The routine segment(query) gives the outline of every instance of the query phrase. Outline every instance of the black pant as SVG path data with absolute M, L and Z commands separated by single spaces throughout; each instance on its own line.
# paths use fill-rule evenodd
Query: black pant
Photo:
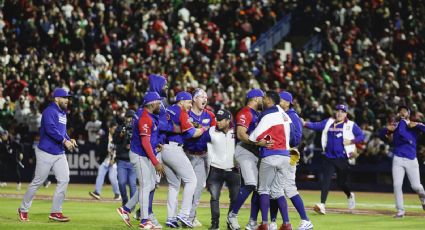
M 207 181 L 207 187 L 211 195 L 210 205 L 211 209 L 211 220 L 212 224 L 217 223 L 218 225 L 220 215 L 219 200 L 223 183 L 226 182 L 226 184 L 229 189 L 229 194 L 230 202 L 229 211 L 236 200 L 239 190 L 241 183 L 241 177 L 239 172 L 235 170 L 231 171 L 227 171 L 211 166 L 209 174 Z
M 349 172 L 350 166 L 348 162 L 348 159 L 344 158 L 337 158 L 333 159 L 324 157 L 322 164 L 323 168 L 323 173 L 321 193 L 321 203 L 325 203 L 328 195 L 333 174 L 337 171 L 337 184 L 343 191 L 349 198 L 351 190 L 349 184 Z

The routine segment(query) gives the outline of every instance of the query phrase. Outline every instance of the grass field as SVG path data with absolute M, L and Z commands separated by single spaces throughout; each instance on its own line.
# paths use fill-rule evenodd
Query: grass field
M 110 185 L 104 186 L 102 194 L 105 199 L 101 201 L 94 200 L 87 193 L 93 189 L 95 185 L 83 185 L 71 184 L 68 189 L 67 198 L 63 206 L 64 214 L 72 218 L 70 223 L 56 223 L 48 221 L 48 215 L 50 211 L 51 200 L 54 190 L 53 184 L 48 188 L 40 188 L 29 213 L 30 222 L 22 223 L 18 221 L 16 211 L 20 204 L 27 185 L 23 185 L 21 191 L 16 191 L 14 184 L 9 184 L 8 187 L 0 188 L 0 230 L 9 229 L 59 229 L 63 230 L 72 229 L 82 230 L 87 229 L 127 229 L 115 210 L 121 202 L 111 200 L 113 193 Z M 346 199 L 341 191 L 331 191 L 328 198 L 327 207 L 328 215 L 316 215 L 311 208 L 319 199 L 320 191 L 301 191 L 307 210 L 308 214 L 314 225 L 314 229 L 332 229 L 339 230 L 360 229 L 364 230 L 371 229 L 425 229 L 425 214 L 415 194 L 405 194 L 405 203 L 407 215 L 404 219 L 392 219 L 392 213 L 394 206 L 393 195 L 388 193 L 356 193 L 357 208 L 353 213 L 346 213 Z M 157 217 L 161 222 L 165 222 L 166 216 L 166 187 L 162 186 L 156 194 L 155 199 L 154 211 Z M 198 210 L 198 218 L 204 225 L 201 229 L 208 229 L 210 221 L 209 193 L 205 192 L 201 200 L 201 206 Z M 220 229 L 226 229 L 225 218 L 227 211 L 228 195 L 227 191 L 223 189 Z M 239 221 L 242 226 L 247 223 L 249 215 L 249 206 L 245 205 L 239 214 Z M 290 203 L 290 214 L 291 222 L 294 228 L 298 226 L 300 220 L 298 215 Z M 137 221 L 133 220 L 133 228 L 137 228 Z

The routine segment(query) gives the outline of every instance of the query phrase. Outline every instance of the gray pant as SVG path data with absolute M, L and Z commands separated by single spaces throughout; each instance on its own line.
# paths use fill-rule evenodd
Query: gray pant
M 238 144 L 236 147 L 235 152 L 235 159 L 240 168 L 242 177 L 244 182 L 244 185 L 252 185 L 256 187 L 258 186 L 258 157 L 256 156 L 251 152 Z
M 53 201 L 51 209 L 51 213 L 62 213 L 62 204 L 65 198 L 66 192 L 70 178 L 69 177 L 69 168 L 66 156 L 65 154 L 55 155 L 50 154 L 41 150 L 37 147 L 35 150 L 36 160 L 36 166 L 34 179 L 32 181 L 29 185 L 27 191 L 24 196 L 20 207 L 20 211 L 27 212 L 31 206 L 33 198 L 36 192 L 43 183 L 47 178 L 49 174 L 50 170 L 52 170 L 56 178 L 57 182 L 57 186 L 53 197 Z
M 154 167 L 150 160 L 146 157 L 143 157 L 131 151 L 130 152 L 130 161 L 132 164 L 136 173 L 137 178 L 139 182 L 139 188 L 127 203 L 125 206 L 133 210 L 136 205 L 138 201 L 140 205 L 141 215 L 141 219 L 148 219 L 149 215 L 148 209 L 149 207 L 149 193 L 155 189 L 156 181 L 156 172 Z
M 394 192 L 396 203 L 396 209 L 404 211 L 404 207 L 402 187 L 405 174 L 407 174 L 409 180 L 412 188 L 421 198 L 425 198 L 425 192 L 420 180 L 419 165 L 417 159 L 409 160 L 411 159 L 395 156 L 394 155 L 392 167 L 393 182 Z
M 163 150 L 162 155 L 162 159 L 164 163 L 166 177 L 169 184 L 168 192 L 167 209 L 167 218 L 174 218 L 176 217 L 178 202 L 178 195 L 181 183 L 183 180 L 184 186 L 180 215 L 184 215 L 185 217 L 189 217 L 193 199 L 194 194 L 197 182 L 196 176 L 193 168 L 189 160 L 183 150 L 183 148 L 174 142 L 170 142 L 169 144 L 165 144 Z
M 207 154 L 200 156 L 195 155 L 187 154 L 187 156 L 191 163 L 195 173 L 196 174 L 197 182 L 195 190 L 191 209 L 189 219 L 192 220 L 196 217 L 196 210 L 199 205 L 199 203 L 201 196 L 203 190 L 206 184 L 206 181 L 209 169 L 209 163 L 208 156 Z
M 289 163 L 291 159 L 287 156 L 277 155 L 273 155 L 261 159 L 260 163 L 259 172 L 259 185 L 258 194 L 268 194 L 273 199 L 277 199 L 285 195 L 285 188 L 288 187 L 291 182 L 289 178 L 291 173 L 290 171 L 291 167 Z

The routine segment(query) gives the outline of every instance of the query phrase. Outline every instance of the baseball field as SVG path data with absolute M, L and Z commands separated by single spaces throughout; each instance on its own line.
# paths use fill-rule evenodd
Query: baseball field
M 40 188 L 29 212 L 30 221 L 26 223 L 18 222 L 17 211 L 26 188 L 27 184 L 23 185 L 22 190 L 17 191 L 14 184 L 10 184 L 6 187 L 0 188 L 0 230 L 11 229 L 58 229 L 62 230 L 73 229 L 81 230 L 86 229 L 127 229 L 115 209 L 120 206 L 120 201 L 114 201 L 111 186 L 104 186 L 102 193 L 103 200 L 98 201 L 90 197 L 88 192 L 93 190 L 94 185 L 69 184 L 67 199 L 63 205 L 64 214 L 70 217 L 71 221 L 67 223 L 58 223 L 49 221 L 48 217 L 50 210 L 52 196 L 55 188 L 54 183 L 48 188 Z M 340 230 L 359 229 L 363 230 L 372 229 L 425 229 L 425 214 L 416 195 L 412 194 L 405 194 L 406 216 L 402 219 L 392 219 L 394 208 L 393 193 L 372 193 L 356 192 L 357 207 L 354 211 L 350 212 L 346 209 L 347 203 L 343 193 L 339 191 L 331 191 L 328 198 L 326 215 L 318 215 L 311 209 L 319 199 L 320 191 L 301 191 L 308 214 L 314 225 L 314 229 L 336 229 Z M 155 196 L 154 212 L 160 222 L 165 222 L 166 216 L 166 207 L 167 187 L 161 186 Z M 198 210 L 198 218 L 204 226 L 196 229 L 208 229 L 210 221 L 209 193 L 205 191 L 201 199 L 201 206 Z M 222 209 L 221 214 L 220 229 L 226 229 L 226 216 L 228 204 L 228 193 L 224 188 L 221 198 Z M 291 222 L 295 230 L 301 220 L 290 202 L 289 203 Z M 246 204 L 239 214 L 239 223 L 244 226 L 247 222 L 249 215 L 249 206 Z M 133 228 L 137 228 L 138 221 L 132 220 Z

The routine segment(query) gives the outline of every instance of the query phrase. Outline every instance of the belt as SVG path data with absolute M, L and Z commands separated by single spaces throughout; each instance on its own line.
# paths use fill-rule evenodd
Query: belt
M 164 141 L 165 144 L 170 144 L 173 143 L 178 145 L 176 146 L 183 146 L 183 143 L 180 143 L 172 141 Z
M 190 151 L 186 150 L 186 152 L 187 154 L 200 156 L 201 155 L 206 155 L 207 153 L 207 151 Z

